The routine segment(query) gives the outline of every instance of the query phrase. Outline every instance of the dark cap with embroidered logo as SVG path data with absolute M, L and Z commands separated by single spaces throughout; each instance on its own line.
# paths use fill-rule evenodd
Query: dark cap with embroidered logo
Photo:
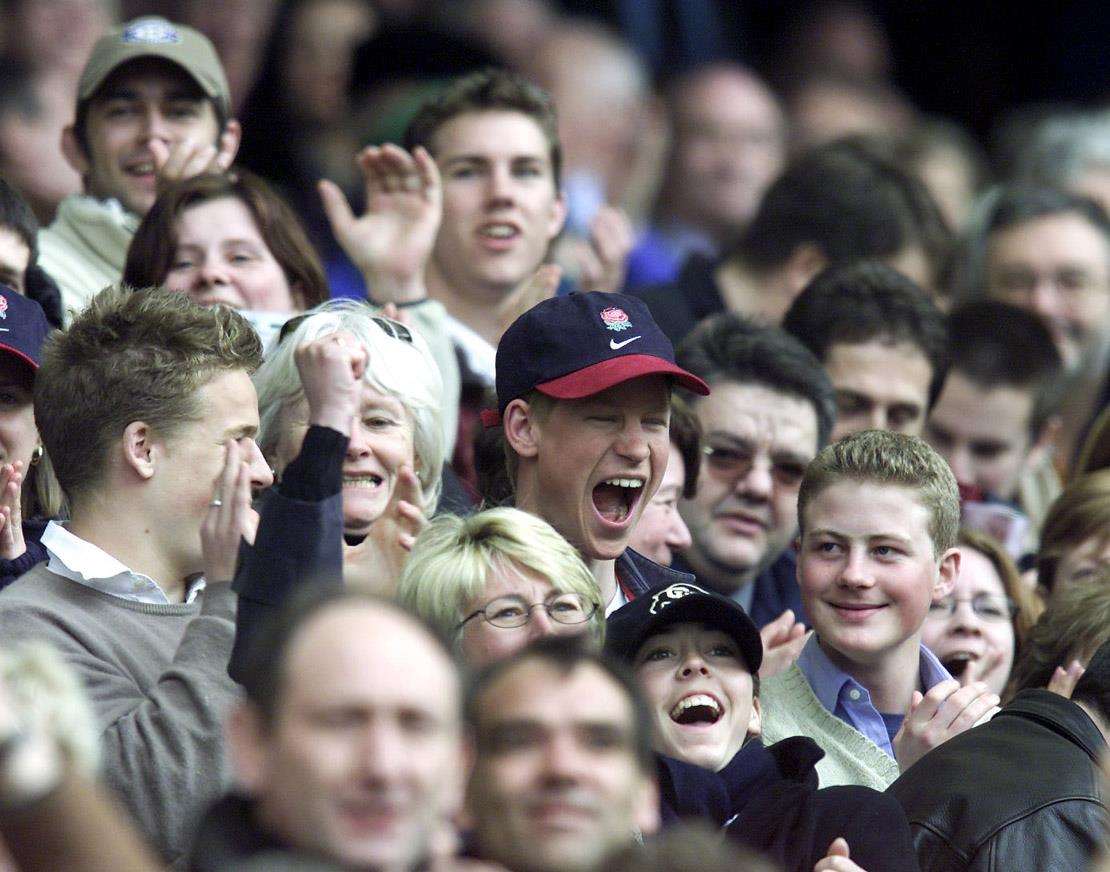
M 41 353 L 44 342 L 52 329 L 38 303 L 5 286 L 0 285 L 0 354 L 10 354 L 36 371 L 41 363 Z
M 509 402 L 534 390 L 557 399 L 577 399 L 591 396 L 635 377 L 657 374 L 669 376 L 686 389 L 705 396 L 710 390 L 704 381 L 675 364 L 673 346 L 654 321 L 645 303 L 634 297 L 615 294 L 592 292 L 555 297 L 541 302 L 516 319 L 499 341 L 496 357 L 496 384 L 499 413 L 503 413 Z
M 755 674 L 762 663 L 763 647 L 759 630 L 743 608 L 733 600 L 694 584 L 677 582 L 650 590 L 610 614 L 606 622 L 605 653 L 630 664 L 644 641 L 678 623 L 697 623 L 722 632 L 734 640 L 750 673 Z
M 129 22 L 111 31 L 97 41 L 85 66 L 78 84 L 78 100 L 82 102 L 91 98 L 112 72 L 125 63 L 139 58 L 156 57 L 169 61 L 184 69 L 208 97 L 213 100 L 225 118 L 229 116 L 231 107 L 230 92 L 225 72 L 211 41 L 197 30 L 156 16 L 145 16 Z

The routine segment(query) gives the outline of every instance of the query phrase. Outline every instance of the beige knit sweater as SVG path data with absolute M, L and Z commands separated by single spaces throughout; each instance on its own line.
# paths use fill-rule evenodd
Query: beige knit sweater
M 860 785 L 883 791 L 899 776 L 900 770 L 896 761 L 871 740 L 823 707 L 802 671 L 795 664 L 789 670 L 762 683 L 760 692 L 764 743 L 769 745 L 793 736 L 806 736 L 813 739 L 826 753 L 816 766 L 821 788 L 839 785 Z

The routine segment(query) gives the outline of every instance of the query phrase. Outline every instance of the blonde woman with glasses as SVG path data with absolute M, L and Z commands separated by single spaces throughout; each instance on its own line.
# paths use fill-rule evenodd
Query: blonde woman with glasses
M 418 538 L 400 579 L 397 595 L 400 602 L 434 626 L 456 646 L 469 666 L 479 667 L 510 654 L 543 636 L 586 634 L 601 643 L 604 630 L 604 612 L 597 583 L 576 550 L 543 519 L 513 508 L 494 508 L 463 518 L 447 515 L 434 519 Z

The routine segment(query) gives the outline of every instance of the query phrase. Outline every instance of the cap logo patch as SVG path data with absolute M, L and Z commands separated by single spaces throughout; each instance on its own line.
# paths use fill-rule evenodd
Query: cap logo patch
M 675 583 L 656 593 L 653 597 L 649 613 L 653 615 L 658 614 L 663 608 L 684 597 L 697 593 L 709 595 L 707 591 L 694 585 L 683 583 Z
M 0 319 L 6 319 L 7 315 L 7 311 L 9 304 L 7 298 L 1 295 L 0 296 Z
M 619 332 L 631 328 L 632 325 L 627 315 L 622 309 L 614 307 L 610 307 L 601 311 L 600 315 L 608 330 Z
M 146 20 L 137 22 L 124 29 L 121 38 L 124 43 L 135 44 L 162 44 L 179 43 L 181 39 L 179 33 L 169 22 L 162 20 Z

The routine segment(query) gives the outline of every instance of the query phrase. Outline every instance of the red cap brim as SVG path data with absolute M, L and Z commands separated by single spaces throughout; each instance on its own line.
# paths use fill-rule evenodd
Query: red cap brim
M 12 346 L 0 342 L 0 353 L 6 352 L 19 359 L 36 371 L 40 365 L 24 352 Z
M 652 355 L 624 355 L 600 362 L 556 379 L 536 385 L 536 389 L 542 393 L 557 399 L 578 399 L 594 395 L 623 382 L 642 376 L 659 374 L 671 376 L 677 384 L 702 396 L 710 394 L 710 388 L 704 381 L 670 362 Z

